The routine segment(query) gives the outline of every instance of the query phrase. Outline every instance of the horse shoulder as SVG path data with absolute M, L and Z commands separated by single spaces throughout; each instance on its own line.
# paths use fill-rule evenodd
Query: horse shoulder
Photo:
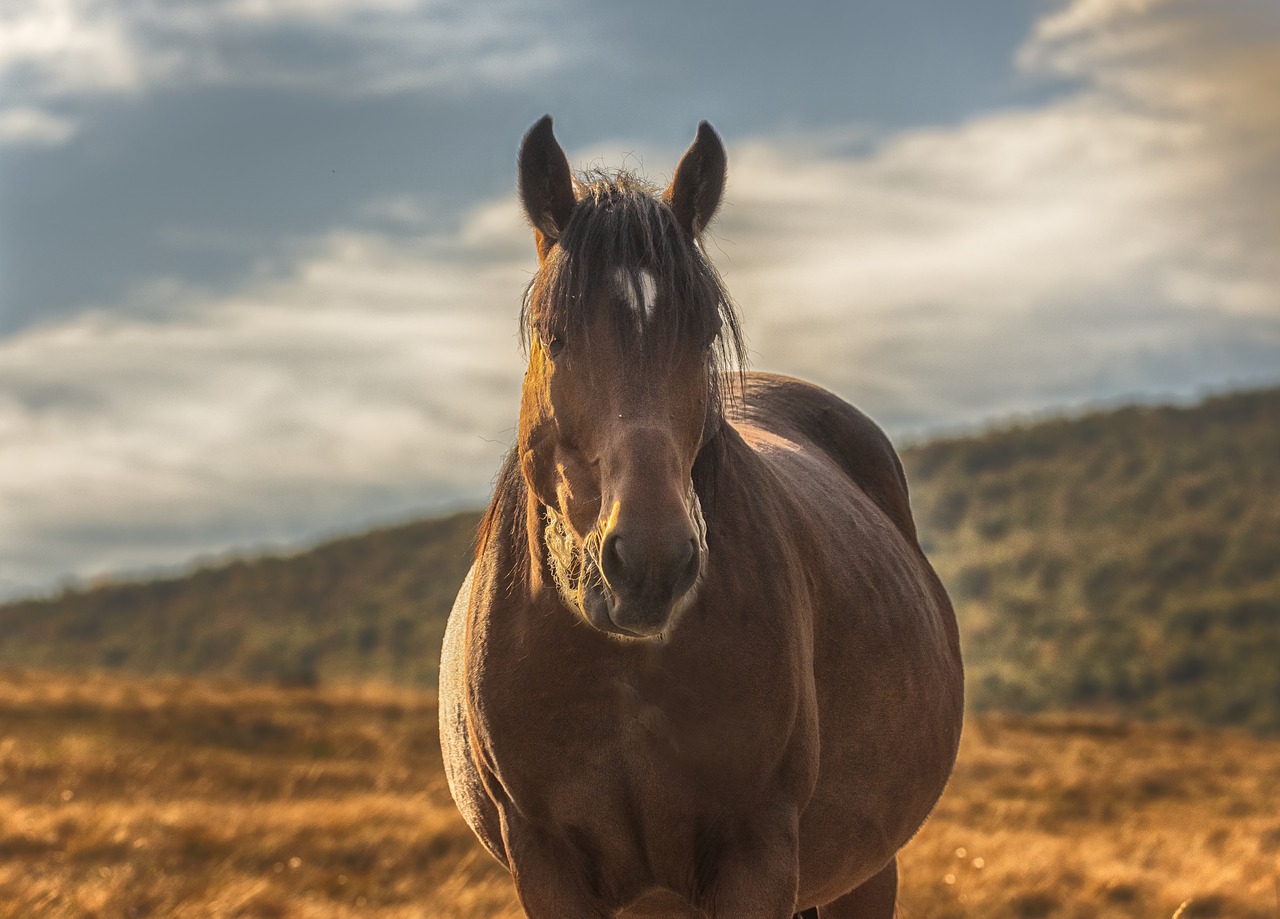
M 863 412 L 823 388 L 804 381 L 776 374 L 750 373 L 746 379 L 743 403 L 736 409 L 741 419 L 798 442 L 810 444 L 824 453 L 877 505 L 912 544 L 917 544 L 917 533 L 911 512 L 906 476 L 897 454 L 888 438 L 877 424 Z
M 477 569 L 483 562 L 478 560 L 468 572 L 456 598 L 447 622 L 441 657 L 438 699 L 440 740 L 445 773 L 452 796 L 465 821 L 490 853 L 506 866 L 507 860 L 501 833 L 501 821 L 498 810 L 481 772 L 483 767 L 473 746 L 474 733 L 468 703 L 470 666 L 467 636 Z

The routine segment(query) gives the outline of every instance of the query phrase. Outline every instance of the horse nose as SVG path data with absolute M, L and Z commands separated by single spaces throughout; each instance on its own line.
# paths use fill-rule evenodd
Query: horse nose
M 662 540 L 645 540 L 633 534 L 629 536 L 614 530 L 603 539 L 601 555 L 601 570 L 608 584 L 619 593 L 665 599 L 675 599 L 691 588 L 699 569 L 699 549 L 696 539 L 679 537 Z

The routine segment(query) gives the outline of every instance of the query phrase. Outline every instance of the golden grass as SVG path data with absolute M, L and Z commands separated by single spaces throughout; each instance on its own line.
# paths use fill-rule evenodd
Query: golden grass
M 519 917 L 507 873 L 479 848 L 455 812 L 440 770 L 433 696 L 388 689 L 289 689 L 210 682 L 0 673 L 0 915 L 66 917 Z M 903 853 L 902 914 L 908 919 L 1169 917 L 1275 919 L 1280 856 L 1280 744 L 1237 733 L 1076 718 L 987 718 L 970 721 L 953 784 L 928 825 Z

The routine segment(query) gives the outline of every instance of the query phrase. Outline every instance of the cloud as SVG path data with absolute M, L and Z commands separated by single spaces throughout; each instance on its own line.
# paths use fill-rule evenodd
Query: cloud
M 472 5 L 461 0 L 225 0 L 177 4 L 160 0 L 36 0 L 0 9 L 0 85 L 10 96 L 32 101 L 133 93 L 196 85 L 268 86 L 345 96 L 428 90 L 460 93 L 481 85 L 511 86 L 555 71 L 573 44 L 573 25 L 550 27 L 546 10 L 515 0 Z
M 47 97 L 79 91 L 121 91 L 136 88 L 141 81 L 142 59 L 128 31 L 126 18 L 118 8 L 92 0 L 36 0 L 30 3 L 7 5 L 0 13 L 0 72 L 7 86 L 21 94 Z
M 820 153 L 820 144 L 758 142 L 733 151 L 728 210 L 716 228 L 726 258 L 721 268 L 746 312 L 760 364 L 818 377 L 902 429 L 934 428 L 947 417 L 960 426 L 978 417 L 1129 393 L 1187 391 L 1280 376 L 1280 111 L 1280 25 L 1258 23 L 1251 5 L 1081 0 L 1044 19 L 1021 52 L 1020 61 L 1032 74 L 1075 79 L 1076 86 L 1051 104 L 981 116 L 956 127 L 910 131 L 888 138 L 865 157 Z
M 513 201 L 482 207 L 460 234 L 393 240 L 362 230 L 336 231 L 319 239 L 285 271 L 231 296 L 210 296 L 176 282 L 156 283 L 135 293 L 127 310 L 93 312 L 0 341 L 0 506 L 7 524 L 0 533 L 0 594 L 47 583 L 51 572 L 97 572 L 176 563 L 204 550 L 284 540 L 376 519 L 400 518 L 425 508 L 481 500 L 514 428 L 520 365 L 516 318 L 533 248 Z
M 0 110 L 0 146 L 58 146 L 70 140 L 77 131 L 77 125 L 71 120 L 36 108 L 19 107 Z

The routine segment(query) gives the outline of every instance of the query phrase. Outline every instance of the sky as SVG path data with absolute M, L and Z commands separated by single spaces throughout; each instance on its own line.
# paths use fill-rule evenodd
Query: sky
M 33 0 L 0 6 L 0 598 L 37 593 L 114 574 L 150 572 L 483 503 L 500 457 L 513 440 L 523 362 L 515 318 L 537 259 L 515 196 L 515 153 L 523 130 L 548 111 L 574 168 L 625 166 L 663 184 L 704 117 L 725 138 L 731 169 L 723 207 L 705 242 L 742 312 L 753 366 L 819 381 L 869 412 L 900 442 L 1096 404 L 1193 398 L 1206 392 L 1280 382 L 1280 13 L 1275 0 L 942 0 L 606 4 L 585 0 L 220 0 Z

